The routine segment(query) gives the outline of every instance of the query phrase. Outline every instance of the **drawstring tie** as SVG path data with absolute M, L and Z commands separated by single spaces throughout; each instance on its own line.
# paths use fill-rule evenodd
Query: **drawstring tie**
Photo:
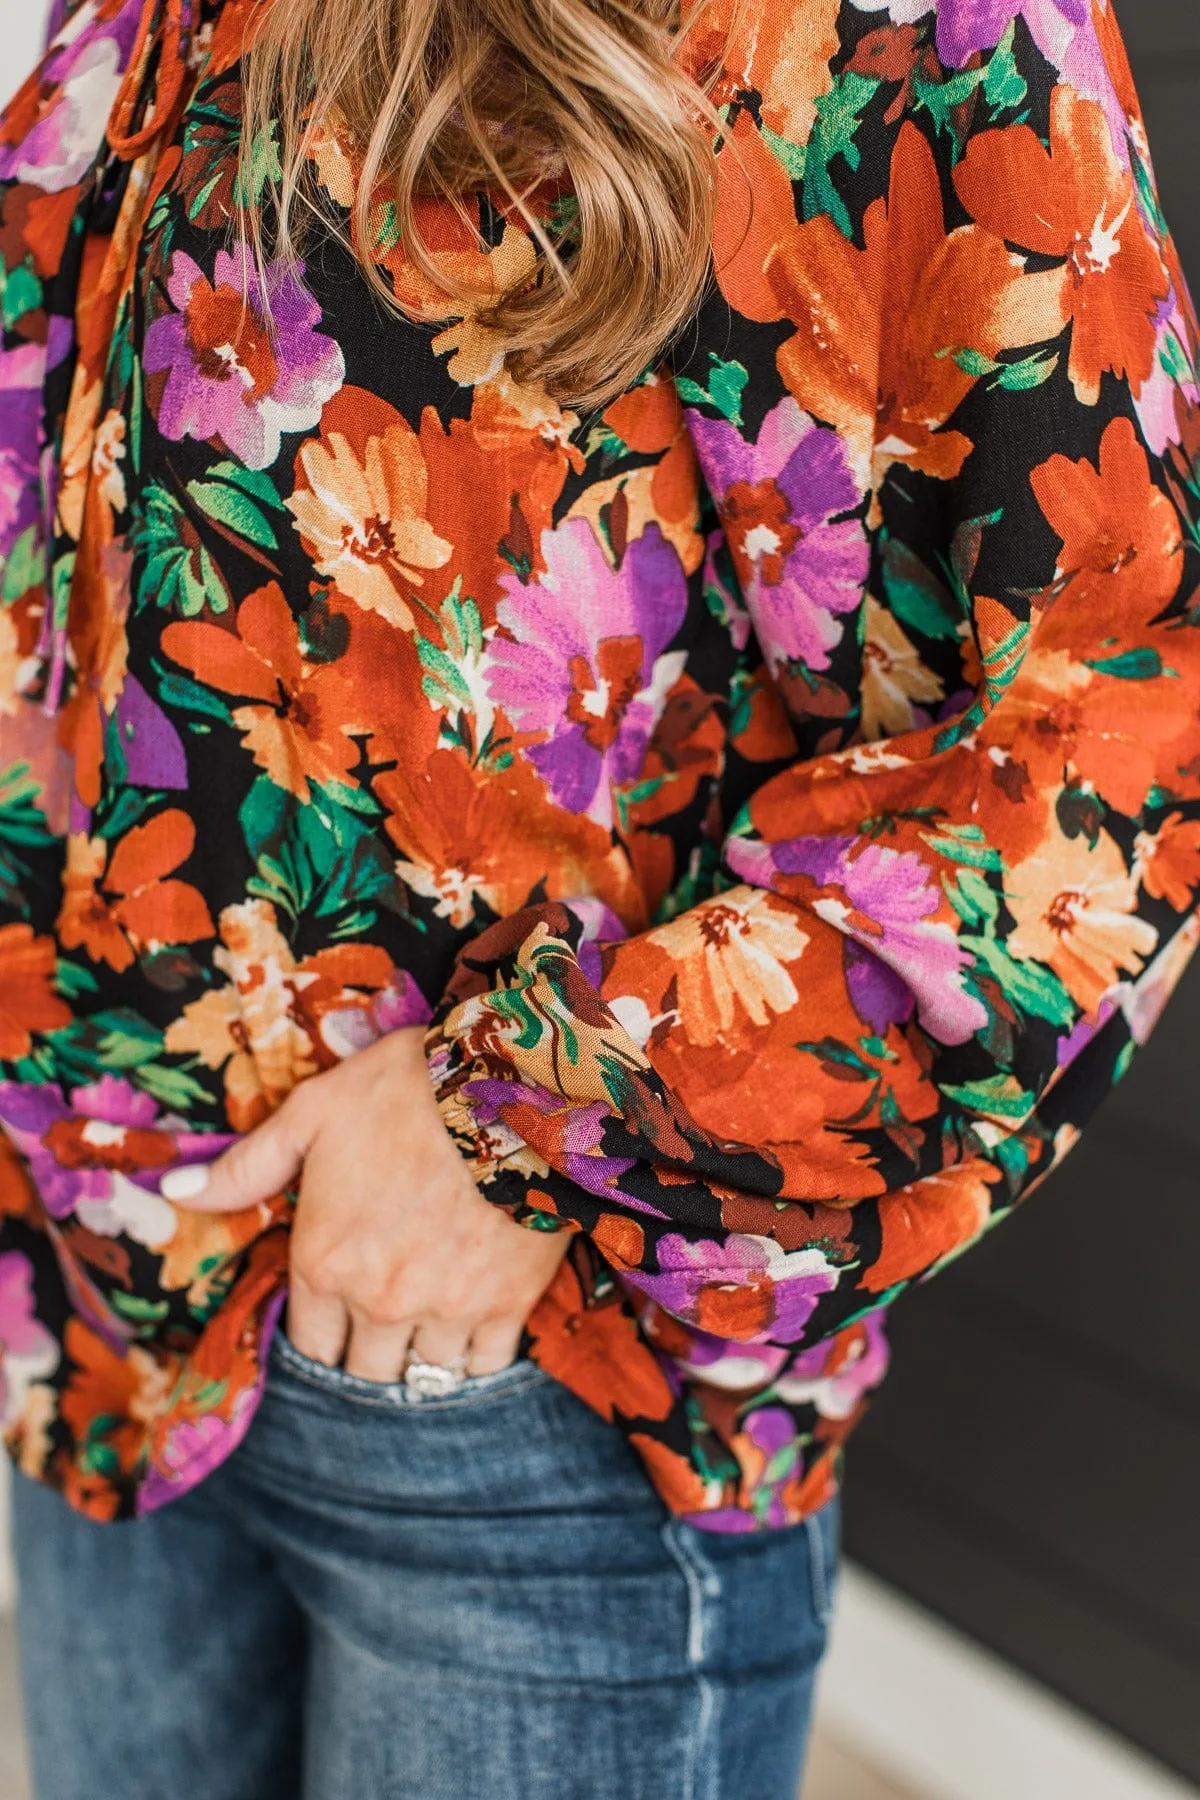
M 152 0 L 143 11 L 129 61 L 120 86 L 107 129 L 107 144 L 115 156 L 129 162 L 145 153 L 174 120 L 184 92 L 193 27 L 193 0 Z

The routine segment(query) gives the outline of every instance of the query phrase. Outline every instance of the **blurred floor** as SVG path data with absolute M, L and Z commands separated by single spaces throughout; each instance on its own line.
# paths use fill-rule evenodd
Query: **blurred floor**
M 11 1619 L 0 1619 L 0 1800 L 28 1800 L 29 1792 L 25 1771 L 17 1702 L 14 1639 Z
M 825 1733 L 818 1731 L 813 1746 L 808 1773 L 801 1800 L 921 1800 L 908 1790 L 897 1787 L 863 1763 L 859 1758 Z
M 824 1736 L 817 1736 L 809 1776 L 804 1788 L 803 1800 L 917 1800 L 874 1774 L 841 1746 Z M 29 1789 L 23 1759 L 16 1693 L 12 1621 L 4 1618 L 0 1622 L 0 1800 L 29 1800 Z

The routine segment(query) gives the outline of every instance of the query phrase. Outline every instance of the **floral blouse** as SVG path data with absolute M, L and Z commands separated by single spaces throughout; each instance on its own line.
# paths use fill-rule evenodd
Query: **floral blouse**
M 525 1351 L 629 1436 L 669 1509 L 715 1530 L 783 1527 L 821 1506 L 837 1481 L 843 1444 L 884 1373 L 886 1307 L 998 1223 L 1060 1159 L 1149 1032 L 1196 946 L 1200 874 L 1200 409 L 1196 321 L 1158 200 L 1136 95 L 1108 0 L 753 0 L 727 42 L 720 0 L 687 49 L 722 114 L 713 283 L 684 334 L 613 403 L 584 417 L 507 374 L 495 341 L 468 309 L 424 327 L 382 309 L 334 231 L 311 237 L 300 269 L 246 270 L 233 232 L 246 0 L 76 0 L 0 129 L 0 1062 L 0 1406 L 12 1455 L 95 1519 L 143 1513 L 187 1491 L 233 1450 L 253 1417 L 286 1280 L 289 1197 L 231 1218 L 176 1211 L 157 1194 L 166 1167 L 213 1157 L 304 1079 L 396 1027 L 422 1025 L 442 1114 L 486 1196 L 531 1228 L 573 1232 L 561 1273 L 527 1324 Z M 469 196 L 483 250 L 443 202 L 426 203 L 423 229 L 447 267 L 505 284 L 537 269 L 535 240 L 493 191 Z M 312 148 L 312 179 L 345 218 L 356 169 L 333 120 Z M 370 251 L 402 299 L 428 300 L 379 194 Z M 574 197 L 552 168 L 534 200 L 547 224 L 569 231 Z M 251 146 L 258 193 L 277 147 Z

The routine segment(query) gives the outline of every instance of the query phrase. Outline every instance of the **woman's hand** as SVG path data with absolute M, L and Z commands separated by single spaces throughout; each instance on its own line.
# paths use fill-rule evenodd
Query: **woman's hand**
M 428 1076 L 421 1028 L 395 1031 L 335 1068 L 299 1084 L 275 1114 L 210 1165 L 173 1170 L 162 1181 L 164 1198 L 197 1211 L 235 1211 L 265 1201 L 301 1177 L 291 1247 L 288 1335 L 302 1354 L 370 1380 L 400 1379 L 409 1352 L 440 1365 L 462 1358 L 474 1376 L 499 1371 L 515 1358 L 524 1321 L 553 1278 L 572 1234 L 530 1232 L 482 1197 L 441 1120 Z

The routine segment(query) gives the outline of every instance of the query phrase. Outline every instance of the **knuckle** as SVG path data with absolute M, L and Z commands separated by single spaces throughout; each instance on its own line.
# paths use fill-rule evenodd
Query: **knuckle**
M 401 1283 L 376 1273 L 348 1283 L 346 1291 L 354 1307 L 370 1325 L 385 1328 L 399 1323 L 410 1315 L 406 1295 Z
M 355 1298 L 354 1309 L 367 1325 L 375 1329 L 384 1330 L 394 1327 L 405 1321 L 407 1314 L 399 1303 L 386 1297 L 364 1298 L 360 1296 Z
M 324 1297 L 336 1294 L 339 1290 L 340 1284 L 336 1271 L 328 1259 L 294 1252 L 292 1260 L 293 1270 L 313 1292 Z

